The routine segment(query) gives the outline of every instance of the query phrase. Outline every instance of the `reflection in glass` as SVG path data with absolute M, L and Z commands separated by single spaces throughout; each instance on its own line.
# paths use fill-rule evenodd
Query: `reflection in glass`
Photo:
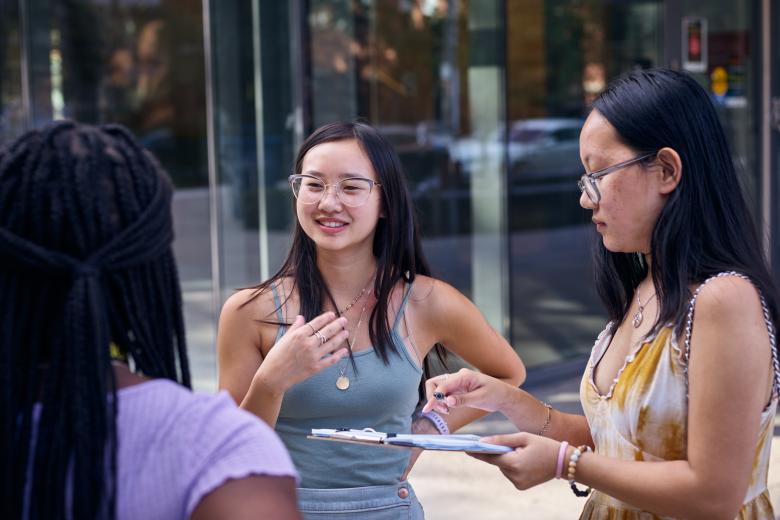
M 20 26 L 19 2 L 0 2 L 0 144 L 10 140 L 22 133 L 26 123 L 26 118 L 22 88 L 22 36 Z
M 755 117 L 758 102 L 756 98 L 758 77 L 755 73 L 755 53 L 751 53 L 751 47 L 757 46 L 757 31 L 750 31 L 756 18 L 755 5 L 748 2 L 739 2 L 686 0 L 681 3 L 683 15 L 698 20 L 706 20 L 705 42 L 706 56 L 703 70 L 693 67 L 689 71 L 705 89 L 712 93 L 712 98 L 733 148 L 737 170 L 746 196 L 753 203 L 748 205 L 756 209 L 754 216 L 758 226 L 762 228 L 760 208 L 760 175 L 758 127 Z
M 652 1 L 627 3 L 560 0 L 545 2 L 521 0 L 507 3 L 507 69 L 508 111 L 507 135 L 495 138 L 507 146 L 509 255 L 511 272 L 512 340 L 526 364 L 533 367 L 587 354 L 605 322 L 601 304 L 593 289 L 590 250 L 592 241 L 599 239 L 589 221 L 589 214 L 579 207 L 577 182 L 583 170 L 579 155 L 579 134 L 590 103 L 603 89 L 610 79 L 632 68 L 659 65 L 662 40 L 660 29 L 661 3 Z
M 113 2 L 90 1 L 60 3 L 54 10 L 45 2 L 0 2 L 0 52 L 0 137 L 22 130 L 18 120 L 20 111 L 36 126 L 55 118 L 72 118 L 85 123 L 121 123 L 135 133 L 143 145 L 155 154 L 170 175 L 176 187 L 173 203 L 176 238 L 174 244 L 182 287 L 194 385 L 200 388 L 215 388 L 214 323 L 211 296 L 211 276 L 207 164 L 205 142 L 205 110 L 201 6 L 200 2 Z M 22 6 L 26 20 L 24 33 L 20 34 L 18 23 L 9 11 L 9 3 Z M 29 107 L 19 109 L 19 93 L 13 82 L 28 89 Z M 22 39 L 25 52 L 24 67 L 18 56 Z M 18 71 L 25 75 L 20 82 Z

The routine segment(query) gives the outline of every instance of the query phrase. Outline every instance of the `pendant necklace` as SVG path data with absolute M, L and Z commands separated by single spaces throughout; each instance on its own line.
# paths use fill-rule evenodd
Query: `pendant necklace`
M 339 315 L 343 314 L 352 308 L 362 297 L 366 292 L 370 286 L 371 282 L 368 283 L 370 284 L 363 288 L 353 300 L 346 306 L 342 309 L 339 310 Z M 372 280 L 373 282 L 373 277 Z
M 638 309 L 634 315 L 632 321 L 634 328 L 638 328 L 641 324 L 643 320 L 643 312 L 645 308 L 652 300 L 656 295 L 655 291 L 652 295 L 643 305 L 639 295 L 639 291 L 637 288 L 636 293 L 637 297 Z
M 350 385 L 350 380 L 346 373 L 347 364 L 340 364 L 339 369 L 340 373 L 336 381 L 336 387 L 342 391 L 346 391 Z M 362 323 L 367 304 L 367 302 L 364 302 L 357 324 L 353 330 L 351 341 L 348 341 L 349 351 L 351 353 L 357 338 L 357 333 Z

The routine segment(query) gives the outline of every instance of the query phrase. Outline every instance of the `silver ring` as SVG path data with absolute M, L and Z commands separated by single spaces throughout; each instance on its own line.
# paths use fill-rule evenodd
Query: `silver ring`
M 319 339 L 321 344 L 324 344 L 327 340 L 327 338 L 319 331 L 315 331 L 314 336 L 315 336 Z
M 310 322 L 307 322 L 306 325 L 307 325 L 311 328 L 312 332 L 315 336 L 318 331 L 312 326 Z

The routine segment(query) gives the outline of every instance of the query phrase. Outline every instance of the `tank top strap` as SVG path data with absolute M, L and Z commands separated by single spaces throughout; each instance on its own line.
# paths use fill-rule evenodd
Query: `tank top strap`
M 394 322 L 391 330 L 395 330 L 400 322 L 403 315 L 411 293 L 413 282 L 412 282 L 407 285 L 407 288 L 398 311 L 394 320 Z
M 719 273 L 705 280 L 695 291 L 688 305 L 686 321 L 684 332 L 684 346 L 682 359 L 686 385 L 688 380 L 688 362 L 690 353 L 692 330 L 694 315 L 695 303 L 702 289 L 711 281 L 718 278 L 730 276 L 741 278 L 749 282 L 755 286 L 749 277 L 741 273 L 734 271 L 728 271 Z M 759 294 L 763 315 L 769 338 L 770 343 L 774 376 L 772 394 L 775 396 L 780 395 L 780 362 L 777 355 L 775 327 L 771 319 L 769 309 L 765 299 L 760 290 L 756 288 Z
M 270 285 L 276 310 L 276 315 L 279 323 L 280 323 L 274 343 L 279 341 L 286 331 L 286 327 L 284 324 L 284 317 L 283 308 L 284 304 L 282 298 L 280 298 L 279 289 L 283 292 L 284 290 L 282 281 L 277 284 Z

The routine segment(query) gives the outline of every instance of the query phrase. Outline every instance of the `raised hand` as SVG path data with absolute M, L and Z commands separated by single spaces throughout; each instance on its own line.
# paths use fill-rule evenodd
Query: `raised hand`
M 349 353 L 345 341 L 349 334 L 345 328 L 348 319 L 337 316 L 332 312 L 326 312 L 306 323 L 302 315 L 297 316 L 285 334 L 269 351 L 254 377 L 262 379 L 265 385 L 278 391 L 284 392 L 289 388 L 316 373 L 336 363 Z

